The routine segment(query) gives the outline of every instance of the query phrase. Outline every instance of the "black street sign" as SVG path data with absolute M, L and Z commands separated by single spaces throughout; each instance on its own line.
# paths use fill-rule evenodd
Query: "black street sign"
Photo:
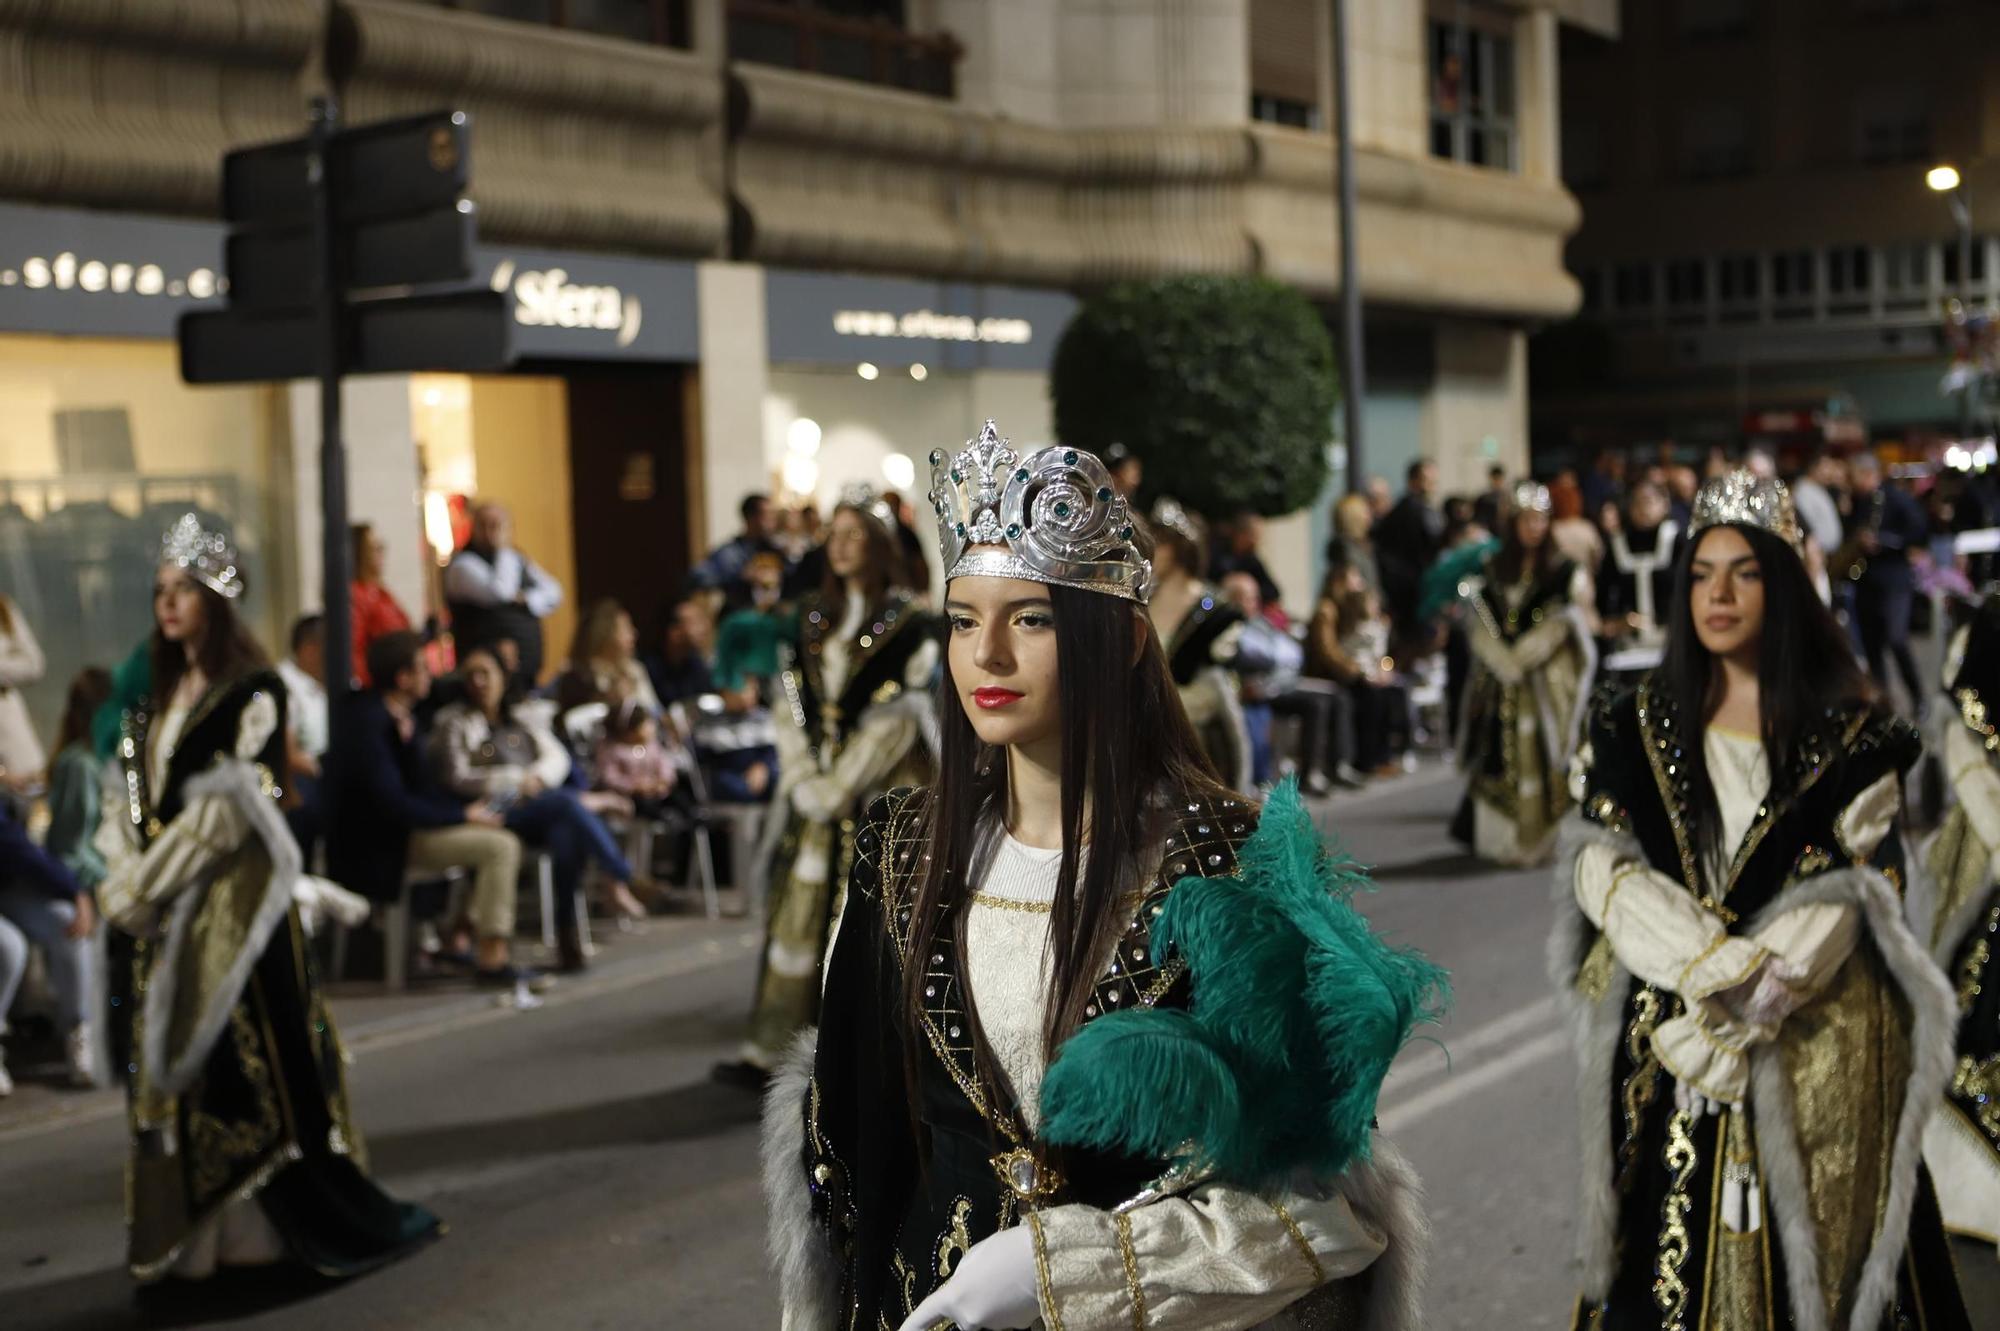
M 476 231 L 476 209 L 470 200 L 460 200 L 452 207 L 357 225 L 344 233 L 347 288 L 361 290 L 469 280 L 473 275 L 473 250 Z M 242 231 L 231 235 L 225 244 L 230 300 L 236 306 L 261 309 L 299 308 L 311 305 L 318 297 L 318 265 L 310 225 Z
M 343 372 L 360 374 L 426 371 L 486 372 L 504 369 L 513 359 L 511 328 L 504 293 L 479 290 L 443 295 L 360 302 L 349 307 L 343 350 Z M 220 384 L 309 378 L 321 373 L 321 322 L 313 310 L 252 311 L 229 309 L 189 312 L 180 319 L 181 374 L 190 384 Z
M 346 223 L 397 216 L 453 204 L 470 185 L 469 119 L 463 112 L 445 111 L 342 131 L 332 137 L 328 147 L 328 177 L 335 221 Z M 224 218 L 231 223 L 245 225 L 306 223 L 311 220 L 314 203 L 309 171 L 312 153 L 309 139 L 301 138 L 232 152 L 223 162 Z

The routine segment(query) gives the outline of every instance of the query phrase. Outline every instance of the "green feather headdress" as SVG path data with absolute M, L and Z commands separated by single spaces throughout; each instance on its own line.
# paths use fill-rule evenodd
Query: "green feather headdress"
M 1133 1009 L 1104 1015 L 1080 1028 L 1059 1050 L 1041 1086 L 1041 1137 L 1054 1144 L 1175 1160 L 1177 1177 L 1219 1178 L 1251 1188 L 1276 1183 L 1302 1171 L 1322 1180 L 1338 1176 L 1356 1157 L 1366 1158 L 1376 1103 L 1388 1067 L 1418 1024 L 1437 1021 L 1448 999 L 1447 975 L 1419 952 L 1386 945 L 1350 903 L 1354 892 L 1371 886 L 1359 864 L 1321 839 L 1292 779 L 1275 789 L 1230 878 L 1184 878 L 1174 887 L 1153 927 L 1156 955 L 1177 951 L 1189 966 L 1193 998 L 1187 1010 Z

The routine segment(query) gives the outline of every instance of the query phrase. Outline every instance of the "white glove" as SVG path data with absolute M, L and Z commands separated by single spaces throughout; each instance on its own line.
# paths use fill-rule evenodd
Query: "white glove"
M 1033 1235 L 1027 1225 L 1018 1225 L 981 1240 L 966 1253 L 947 1282 L 919 1304 L 898 1331 L 929 1331 L 948 1318 L 963 1331 L 1007 1331 L 1030 1326 L 1041 1315 Z
M 794 786 L 790 796 L 793 809 L 808 820 L 816 822 L 828 822 L 836 815 L 843 801 L 843 794 L 838 785 L 830 776 L 822 774 L 803 779 Z
M 1690 1087 L 1688 1083 L 1677 1080 L 1674 1084 L 1674 1096 L 1676 1108 L 1697 1118 L 1718 1115 L 1723 1108 L 1740 1108 L 1706 1096 Z

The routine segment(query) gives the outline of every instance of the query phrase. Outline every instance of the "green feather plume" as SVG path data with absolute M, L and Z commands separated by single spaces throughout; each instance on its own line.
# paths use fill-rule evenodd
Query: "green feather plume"
M 1059 1050 L 1042 1086 L 1043 1136 L 1051 1142 L 1165 1158 L 1191 1147 L 1212 1175 L 1255 1188 L 1304 1171 L 1330 1179 L 1366 1153 L 1380 1087 L 1391 1062 L 1418 1024 L 1437 1020 L 1448 997 L 1446 973 L 1415 950 L 1389 947 L 1351 905 L 1352 895 L 1370 885 L 1362 868 L 1320 838 L 1292 780 L 1275 789 L 1230 878 L 1184 878 L 1170 894 L 1153 928 L 1156 954 L 1178 953 L 1189 965 L 1193 997 L 1186 1013 L 1140 1009 L 1108 1014 L 1087 1024 Z

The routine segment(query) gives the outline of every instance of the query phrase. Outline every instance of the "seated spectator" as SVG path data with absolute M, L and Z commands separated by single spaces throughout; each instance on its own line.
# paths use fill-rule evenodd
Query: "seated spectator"
M 613 707 L 595 755 L 596 784 L 629 800 L 637 814 L 657 818 L 672 802 L 681 812 L 692 812 L 678 781 L 679 744 L 662 738 L 658 716 L 637 699 L 628 699 Z
M 562 713 L 591 703 L 610 703 L 614 698 L 631 699 L 657 715 L 662 709 L 650 677 L 636 657 L 637 637 L 630 614 L 616 601 L 608 598 L 597 601 L 578 628 L 567 669 L 556 682 L 556 704 Z
M 416 715 L 432 684 L 420 636 L 406 629 L 382 634 L 369 644 L 368 672 L 373 684 L 344 701 L 327 762 L 325 793 L 332 835 L 327 840 L 332 875 L 349 888 L 380 901 L 397 897 L 406 871 L 469 867 L 475 876 L 468 911 L 475 936 L 474 976 L 479 983 L 512 988 L 523 979 L 540 988 L 545 978 L 510 963 L 522 849 L 518 837 L 503 829 L 501 815 L 486 799 L 458 800 L 436 789 L 427 778 L 424 760 L 425 739 Z
M 387 556 L 387 543 L 365 522 L 350 527 L 352 569 L 350 587 L 350 606 L 352 637 L 351 666 L 363 687 L 370 683 L 366 662 L 368 645 L 386 633 L 410 629 L 410 619 L 384 581 Z
M 1234 667 L 1241 682 L 1243 719 L 1252 745 L 1252 781 L 1261 788 L 1276 778 L 1276 764 L 1271 735 L 1275 700 L 1292 692 L 1290 685 L 1298 676 L 1304 656 L 1299 644 L 1267 617 L 1258 580 L 1250 570 L 1241 569 L 1223 575 L 1222 590 L 1243 616 L 1243 630 L 1237 641 Z M 1324 715 L 1307 720 L 1308 744 L 1314 757 L 1327 727 Z
M 288 788 L 282 802 L 287 822 L 300 848 L 303 863 L 310 868 L 322 825 L 321 763 L 328 746 L 328 700 L 324 682 L 324 621 L 320 615 L 308 615 L 295 622 L 290 635 L 291 653 L 275 667 L 286 686 Z
M 93 900 L 60 860 L 32 841 L 12 802 L 0 802 L 0 1031 L 25 974 L 31 945 L 43 949 L 57 1003 L 56 1026 L 64 1041 L 70 1080 L 81 1087 L 94 1084 L 94 1062 L 86 1006 L 92 983 L 92 952 L 87 942 L 97 923 Z M 0 1097 L 11 1093 L 13 1086 L 0 1051 Z
M 713 645 L 714 625 L 703 599 L 686 595 L 669 602 L 661 612 L 658 628 L 659 649 L 645 657 L 644 664 L 658 702 L 665 705 L 693 698 L 716 690 L 709 654 Z
M 430 741 L 431 766 L 441 784 L 458 798 L 484 801 L 500 810 L 506 827 L 553 860 L 557 905 L 557 929 L 562 969 L 574 971 L 585 967 L 582 943 L 574 923 L 574 905 L 587 861 L 594 858 L 610 877 L 610 905 L 628 918 L 643 919 L 647 911 L 630 890 L 634 873 L 595 810 L 630 812 L 630 805 L 617 796 L 597 800 L 568 786 L 573 760 L 550 728 L 545 704 L 518 703 L 510 696 L 506 671 L 493 651 L 479 647 L 461 658 L 465 698 L 439 710 Z
M 1408 693 L 1390 672 L 1388 652 L 1390 624 L 1357 568 L 1337 562 L 1330 566 L 1309 629 L 1307 641 L 1307 673 L 1339 684 L 1351 697 L 1354 732 L 1352 762 L 1363 774 L 1386 775 L 1396 771 L 1396 742 L 1403 738 L 1408 726 Z
M 712 681 L 722 694 L 728 711 L 742 713 L 770 700 L 772 683 L 779 673 L 780 644 L 788 638 L 788 616 L 780 604 L 784 571 L 783 563 L 774 553 L 754 557 L 745 573 L 749 591 L 749 603 L 725 616 L 717 629 Z
M 100 821 L 102 760 L 92 742 L 93 719 L 113 693 L 112 674 L 99 667 L 86 667 L 73 678 L 56 738 L 55 756 L 50 765 L 48 798 L 50 821 L 43 844 L 76 878 L 84 891 L 94 891 L 106 872 L 105 860 L 93 842 Z

